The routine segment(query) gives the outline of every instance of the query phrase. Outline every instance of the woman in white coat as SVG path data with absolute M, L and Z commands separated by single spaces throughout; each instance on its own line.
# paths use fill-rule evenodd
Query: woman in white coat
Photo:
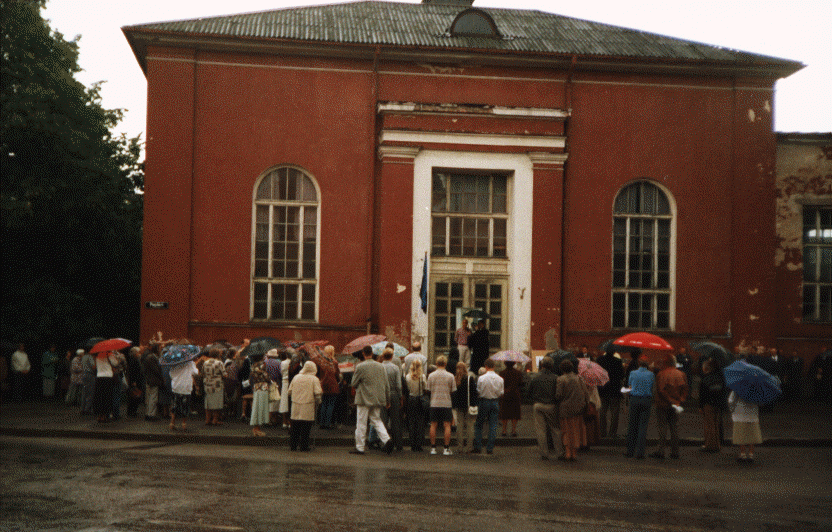
M 309 438 L 312 425 L 315 419 L 316 407 L 321 402 L 323 391 L 320 381 L 316 375 L 317 367 L 313 361 L 306 361 L 300 372 L 292 380 L 287 393 L 291 398 L 290 450 L 310 451 Z

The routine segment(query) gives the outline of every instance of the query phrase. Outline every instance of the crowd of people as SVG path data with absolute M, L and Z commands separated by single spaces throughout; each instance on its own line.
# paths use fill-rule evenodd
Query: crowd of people
M 145 346 L 94 354 L 82 348 L 60 357 L 54 344 L 43 354 L 40 364 L 44 398 L 59 396 L 101 424 L 120 419 L 125 404 L 127 417 L 135 418 L 143 402 L 146 422 L 165 421 L 171 431 L 188 431 L 189 420 L 203 411 L 206 426 L 219 426 L 232 419 L 248 423 L 253 437 L 265 437 L 267 426 L 288 430 L 290 450 L 309 451 L 312 426 L 326 430 L 355 421 L 355 455 L 374 448 L 390 453 L 404 449 L 406 431 L 411 451 L 422 452 L 429 438 L 430 454 L 493 453 L 498 429 L 503 437 L 516 437 L 524 401 L 532 403 L 532 419 L 541 459 L 571 461 L 604 438 L 619 439 L 620 412 L 626 411 L 625 457 L 679 458 L 678 418 L 690 398 L 692 375 L 696 374 L 698 405 L 702 418 L 703 452 L 720 452 L 725 433 L 723 418 L 730 412 L 739 461 L 754 461 L 754 446 L 762 443 L 758 405 L 745 402 L 728 389 L 716 359 L 703 358 L 695 362 L 684 348 L 654 364 L 637 350 L 618 353 L 611 349 L 594 358 L 585 346 L 572 357 L 543 357 L 534 375 L 507 360 L 499 372 L 493 358 L 483 358 L 476 334 L 465 325 L 457 333 L 458 347 L 430 362 L 415 341 L 406 357 L 395 357 L 392 342 L 379 355 L 369 346 L 363 347 L 353 373 L 341 374 L 333 345 L 304 344 L 262 352 L 249 350 L 248 340 L 238 347 L 221 341 L 199 349 L 186 339 L 163 340 L 160 334 Z M 602 367 L 609 379 L 604 385 L 591 385 L 578 372 L 584 358 Z M 11 357 L 13 379 L 21 380 L 32 368 L 22 344 Z M 166 351 L 189 346 L 193 352 L 177 364 L 163 361 Z M 653 416 L 659 437 L 657 449 L 647 455 L 647 428 Z M 789 374 L 785 368 L 779 374 L 788 390 Z M 778 353 L 770 352 L 769 362 L 779 364 Z M 23 388 L 15 380 L 13 390 L 18 393 Z M 456 448 L 450 449 L 455 431 Z

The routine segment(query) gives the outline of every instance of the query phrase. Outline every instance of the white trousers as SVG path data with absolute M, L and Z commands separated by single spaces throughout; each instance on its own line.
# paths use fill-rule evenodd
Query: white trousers
M 375 429 L 381 440 L 384 445 L 390 438 L 381 418 L 381 406 L 372 406 L 356 405 L 357 413 L 356 429 L 355 433 L 356 449 L 359 451 L 365 451 L 368 427 L 368 419 Z
M 470 369 L 470 348 L 466 345 L 457 345 L 459 353 L 459 361 L 465 363 Z

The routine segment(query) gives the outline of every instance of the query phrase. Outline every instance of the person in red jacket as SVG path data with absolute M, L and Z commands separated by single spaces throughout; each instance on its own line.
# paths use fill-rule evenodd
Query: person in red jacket
M 679 442 L 677 426 L 678 416 L 681 411 L 681 406 L 688 397 L 689 389 L 685 374 L 676 367 L 676 358 L 669 354 L 664 361 L 664 367 L 658 373 L 656 377 L 656 394 L 655 399 L 657 426 L 659 437 L 659 447 L 654 453 L 650 454 L 651 457 L 660 459 L 664 458 L 664 450 L 667 445 L 667 433 L 670 429 L 671 458 L 679 458 Z

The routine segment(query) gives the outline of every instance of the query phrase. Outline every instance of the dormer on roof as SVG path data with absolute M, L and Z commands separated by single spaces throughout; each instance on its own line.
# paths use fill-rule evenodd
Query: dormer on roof
M 479 37 L 494 38 L 502 38 L 496 24 L 490 15 L 481 9 L 473 8 L 469 8 L 459 13 L 454 20 L 449 31 L 451 36 Z
M 474 0 L 422 0 L 421 4 L 446 5 L 469 6 L 473 4 Z

